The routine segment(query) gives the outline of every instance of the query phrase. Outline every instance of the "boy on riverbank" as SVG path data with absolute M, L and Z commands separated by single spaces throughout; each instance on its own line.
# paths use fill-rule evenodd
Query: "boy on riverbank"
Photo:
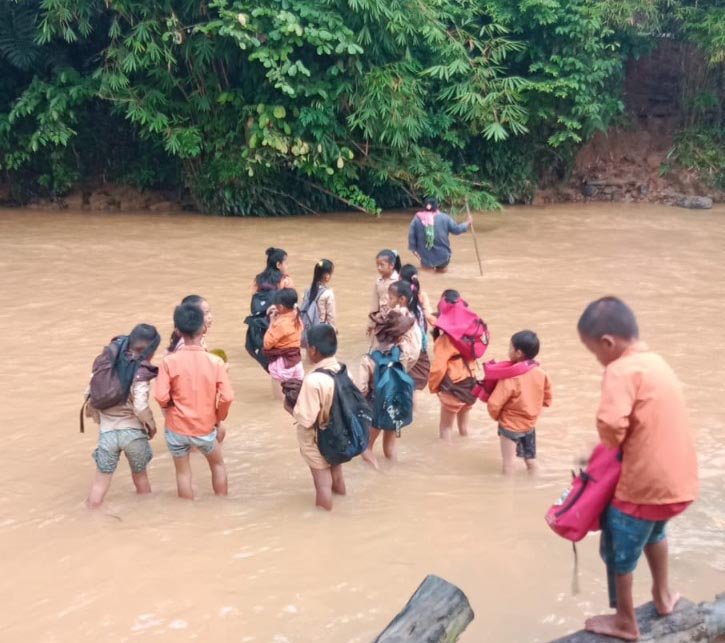
M 96 473 L 85 504 L 90 508 L 100 507 L 109 488 L 122 451 L 128 460 L 134 485 L 138 494 L 147 494 L 151 492 L 146 468 L 154 455 L 148 441 L 156 435 L 156 427 L 152 411 L 149 406 L 150 384 L 157 375 L 159 369 L 151 364 L 153 354 L 160 342 L 160 337 L 155 327 L 147 324 L 137 324 L 128 337 L 128 356 L 133 360 L 138 359 L 142 360 L 135 371 L 126 400 L 120 404 L 101 410 L 88 406 L 88 413 L 99 425 L 99 442 L 93 454 L 96 465 Z
M 633 312 L 625 303 L 614 297 L 605 297 L 589 304 L 579 320 L 578 331 L 582 342 L 605 368 L 600 404 L 597 414 L 597 427 L 602 443 L 611 448 L 620 447 L 623 453 L 622 472 L 613 500 L 602 518 L 601 555 L 607 567 L 610 579 L 610 605 L 617 613 L 589 618 L 584 626 L 590 631 L 627 640 L 636 640 L 640 637 L 633 602 L 633 572 L 643 551 L 651 571 L 653 600 L 658 613 L 663 616 L 672 613 L 680 595 L 671 590 L 668 581 L 668 548 L 665 529 L 667 521 L 684 511 L 697 496 L 698 478 L 694 436 L 687 419 L 681 384 L 668 364 L 639 340 L 638 326 Z
M 337 334 L 334 328 L 327 324 L 318 324 L 310 328 L 307 335 L 308 345 L 307 354 L 315 369 L 304 377 L 293 413 L 300 452 L 311 472 L 316 492 L 316 505 L 328 511 L 332 509 L 333 494 L 345 495 L 346 491 L 342 465 L 330 465 L 320 452 L 317 443 L 317 425 L 324 429 L 329 421 L 335 392 L 335 382 L 333 378 L 319 371 L 323 369 L 338 373 L 342 367 L 335 357 L 337 349 Z
M 233 398 L 233 394 L 224 361 L 219 357 L 206 351 L 202 345 L 202 338 L 205 326 L 204 313 L 198 305 L 182 304 L 174 310 L 174 326 L 180 334 L 184 344 L 175 352 L 167 355 L 162 360 L 154 397 L 163 409 L 167 409 L 165 435 L 167 445 L 173 457 L 176 473 L 178 495 L 182 498 L 193 499 L 192 477 L 189 456 L 191 448 L 196 447 L 206 458 L 211 469 L 213 491 L 217 495 L 227 495 L 227 476 L 221 446 L 225 434 L 221 424 L 227 417 Z
M 487 402 L 489 415 L 498 422 L 498 429 L 502 458 L 502 470 L 505 475 L 513 473 L 516 457 L 523 458 L 529 471 L 536 470 L 536 425 L 543 408 L 551 405 L 552 397 L 550 380 L 545 372 L 534 361 L 533 368 L 522 374 L 498 380 Z M 539 352 L 540 344 L 538 337 L 533 331 L 525 330 L 513 334 L 509 349 L 509 357 L 511 364 L 519 364 L 525 362 L 532 362 Z

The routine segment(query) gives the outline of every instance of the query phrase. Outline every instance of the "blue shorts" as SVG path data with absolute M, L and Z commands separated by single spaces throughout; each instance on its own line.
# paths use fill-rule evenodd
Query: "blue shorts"
M 536 459 L 536 438 L 535 427 L 526 433 L 512 431 L 500 425 L 498 427 L 498 435 L 506 438 L 516 443 L 516 456 L 528 460 Z
M 635 518 L 610 505 L 602 515 L 601 526 L 600 554 L 607 567 L 608 574 L 610 606 L 616 608 L 616 596 L 614 592 L 614 574 L 621 575 L 632 573 L 635 569 L 645 547 L 660 542 L 666 538 L 666 528 L 667 520 L 659 521 L 651 521 Z
M 192 447 L 197 448 L 205 456 L 211 454 L 217 446 L 217 431 L 215 427 L 210 434 L 202 436 L 189 436 L 177 433 L 167 428 L 165 430 L 165 439 L 170 452 L 173 457 L 183 457 L 189 454 Z
M 92 455 L 100 472 L 107 474 L 113 474 L 117 467 L 121 452 L 125 454 L 133 473 L 139 473 L 144 472 L 153 455 L 147 433 L 140 429 L 131 428 L 105 431 L 100 433 L 98 444 Z

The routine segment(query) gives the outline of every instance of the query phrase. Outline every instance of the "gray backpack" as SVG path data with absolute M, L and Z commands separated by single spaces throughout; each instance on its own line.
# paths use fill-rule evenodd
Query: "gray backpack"
M 310 289 L 308 288 L 305 292 L 300 310 L 300 314 L 303 324 L 303 328 L 301 345 L 304 349 L 308 347 L 307 338 L 307 332 L 311 327 L 320 323 L 320 319 L 318 303 L 321 296 L 328 288 L 320 285 L 314 301 L 310 301 Z

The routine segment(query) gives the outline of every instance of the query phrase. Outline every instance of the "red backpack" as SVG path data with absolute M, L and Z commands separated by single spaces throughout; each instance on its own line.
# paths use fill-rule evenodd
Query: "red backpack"
M 490 341 L 490 335 L 486 324 L 476 313 L 471 310 L 463 299 L 459 299 L 455 304 L 443 300 L 438 304 L 439 316 L 434 326 L 446 333 L 463 358 L 468 361 L 474 361 L 482 357 L 487 349 Z

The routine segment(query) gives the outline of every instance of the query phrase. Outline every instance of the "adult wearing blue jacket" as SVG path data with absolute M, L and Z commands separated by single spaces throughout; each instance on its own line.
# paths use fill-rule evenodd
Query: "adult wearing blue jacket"
M 469 214 L 466 222 L 458 224 L 447 214 L 440 211 L 437 200 L 429 197 L 424 200 L 424 210 L 417 213 L 409 227 L 408 244 L 409 249 L 420 261 L 422 269 L 442 273 L 446 271 L 452 255 L 449 239 L 450 234 L 459 235 L 464 233 L 470 229 L 472 220 Z

